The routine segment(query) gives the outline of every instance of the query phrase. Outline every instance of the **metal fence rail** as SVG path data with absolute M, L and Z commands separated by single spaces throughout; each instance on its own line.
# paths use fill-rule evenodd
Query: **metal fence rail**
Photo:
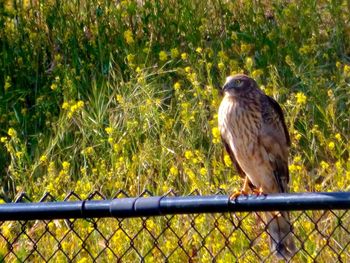
M 225 262 L 276 262 L 276 256 L 269 250 L 267 224 L 261 211 L 290 210 L 293 238 L 298 249 L 291 262 L 350 262 L 350 217 L 348 211 L 350 207 L 350 193 L 320 193 L 263 195 L 259 196 L 242 196 L 230 201 L 227 195 L 198 196 L 168 196 L 151 197 L 147 191 L 139 197 L 128 197 L 124 192 L 120 192 L 115 199 L 107 200 L 100 192 L 95 192 L 83 201 L 74 193 L 70 193 L 64 200 L 59 202 L 48 193 L 38 202 L 33 202 L 23 193 L 14 202 L 0 205 L 0 261 L 61 262 L 133 262 L 137 261 L 154 262 L 208 262 L 212 261 Z

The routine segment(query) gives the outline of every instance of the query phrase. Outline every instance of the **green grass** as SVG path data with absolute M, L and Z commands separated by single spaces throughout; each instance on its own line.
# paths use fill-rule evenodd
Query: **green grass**
M 265 92 L 278 100 L 284 110 L 292 141 L 290 164 L 292 192 L 350 190 L 349 132 L 350 126 L 350 84 L 350 7 L 347 1 L 263 1 L 258 4 L 253 1 L 194 1 L 180 0 L 144 1 L 94 1 L 4 1 L 0 3 L 0 156 L 1 194 L 4 200 L 12 199 L 19 191 L 26 191 L 37 200 L 46 190 L 61 198 L 72 189 L 85 198 L 92 190 L 101 190 L 110 198 L 120 189 L 124 189 L 134 196 L 146 189 L 161 195 L 173 188 L 178 194 L 187 194 L 196 189 L 205 194 L 222 189 L 229 192 L 240 187 L 242 183 L 229 162 L 217 134 L 217 112 L 220 101 L 219 89 L 228 75 L 243 71 L 254 77 Z

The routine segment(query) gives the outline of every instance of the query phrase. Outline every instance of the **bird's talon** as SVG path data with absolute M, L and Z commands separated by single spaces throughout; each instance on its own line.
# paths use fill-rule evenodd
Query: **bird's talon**
M 257 195 L 257 196 L 264 195 L 264 193 L 262 187 L 258 188 L 260 189 L 255 189 L 254 188 L 253 193 Z
M 244 190 L 239 191 L 237 190 L 232 194 L 230 196 L 230 200 L 233 200 L 238 198 L 239 196 L 244 195 L 248 195 L 248 192 Z

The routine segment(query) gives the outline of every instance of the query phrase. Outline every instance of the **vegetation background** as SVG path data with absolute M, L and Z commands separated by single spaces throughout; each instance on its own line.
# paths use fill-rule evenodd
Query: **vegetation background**
M 46 190 L 61 199 L 72 189 L 83 198 L 94 190 L 100 190 L 108 197 L 114 196 L 122 188 L 131 195 L 136 195 L 147 189 L 160 196 L 172 189 L 179 194 L 187 194 L 197 189 L 204 194 L 216 192 L 219 188 L 230 193 L 242 184 L 221 144 L 217 127 L 217 112 L 220 101 L 220 88 L 228 75 L 244 71 L 256 79 L 261 88 L 281 104 L 292 139 L 290 166 L 292 192 L 317 191 L 350 191 L 349 131 L 350 127 L 350 1 L 333 0 L 329 1 L 222 1 L 218 0 L 104 1 L 15 1 L 0 1 L 0 166 L 1 194 L 3 201 L 7 201 L 23 190 L 37 200 Z

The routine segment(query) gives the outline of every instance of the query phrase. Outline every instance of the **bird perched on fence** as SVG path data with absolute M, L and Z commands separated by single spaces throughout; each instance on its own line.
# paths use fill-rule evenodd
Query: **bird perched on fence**
M 249 185 L 253 189 L 260 189 L 264 194 L 273 193 L 281 193 L 288 192 L 289 173 L 288 168 L 288 155 L 290 143 L 290 139 L 283 115 L 282 109 L 276 101 L 262 92 L 259 88 L 255 80 L 243 74 L 227 77 L 223 90 L 224 97 L 219 108 L 218 119 L 219 128 L 224 145 L 238 173 L 245 178 L 244 184 L 240 193 L 247 194 L 249 190 Z M 290 220 L 287 212 L 274 212 L 266 212 L 267 230 L 270 237 L 270 248 L 278 257 L 289 259 L 295 254 L 296 248 L 292 237 Z M 233 198 L 237 196 L 236 192 L 230 197 Z

